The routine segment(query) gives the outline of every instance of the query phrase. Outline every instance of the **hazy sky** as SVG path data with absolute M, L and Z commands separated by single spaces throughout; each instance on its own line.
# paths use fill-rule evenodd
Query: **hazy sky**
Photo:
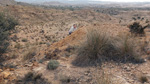
M 91 0 L 94 1 L 107 1 L 120 2 L 150 2 L 150 0 Z
M 17 1 L 30 2 L 39 2 L 52 1 L 58 1 L 62 2 L 71 1 L 85 1 L 83 2 L 90 1 L 107 1 L 120 2 L 150 2 L 150 0 L 15 0 Z

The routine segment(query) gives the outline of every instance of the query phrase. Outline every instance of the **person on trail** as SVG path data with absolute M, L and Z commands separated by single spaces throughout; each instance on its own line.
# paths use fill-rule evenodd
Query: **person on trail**
M 77 28 L 77 25 L 76 24 L 72 24 L 74 25 L 70 28 L 69 33 L 70 36 L 72 32 L 73 33 Z

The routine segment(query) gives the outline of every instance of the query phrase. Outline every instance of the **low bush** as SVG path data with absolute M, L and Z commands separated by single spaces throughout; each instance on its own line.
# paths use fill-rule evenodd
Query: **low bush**
M 134 23 L 128 26 L 130 30 L 131 33 L 134 34 L 144 34 L 144 30 L 149 26 L 149 24 L 145 26 L 143 26 L 138 22 L 134 22 Z
M 18 49 L 21 49 L 22 47 L 23 46 L 19 43 L 16 43 L 16 45 L 14 47 Z
M 16 19 L 6 13 L 2 13 L 1 11 L 0 16 L 0 54 L 5 53 L 5 50 L 6 52 L 8 45 L 9 47 L 9 45 L 8 41 L 9 43 L 8 38 L 11 33 L 9 32 L 14 29 L 17 24 L 18 26 L 18 23 Z
M 56 60 L 50 60 L 47 66 L 47 69 L 52 70 L 54 70 L 58 68 L 59 64 L 60 63 Z
M 32 59 L 36 54 L 36 49 L 35 48 L 31 48 L 31 49 L 28 50 L 30 51 L 25 52 L 23 59 L 24 61 Z
M 25 37 L 24 39 L 23 37 L 22 42 L 27 42 L 28 41 Z
M 70 83 L 71 81 L 71 77 L 66 75 L 60 75 L 60 76 L 59 80 L 63 83 Z
M 143 83 L 148 82 L 148 78 L 145 76 L 141 76 L 139 79 L 141 83 Z
M 51 84 L 51 82 L 47 82 L 49 81 L 41 76 L 43 75 L 41 74 L 30 72 L 28 72 L 25 76 L 24 78 L 20 79 L 17 81 L 16 80 L 16 84 Z

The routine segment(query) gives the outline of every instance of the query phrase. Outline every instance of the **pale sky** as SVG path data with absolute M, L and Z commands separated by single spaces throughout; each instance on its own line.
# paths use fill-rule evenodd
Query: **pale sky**
M 150 2 L 150 0 L 91 0 L 94 1 L 107 1 L 120 2 Z
M 17 0 L 15 1 L 28 2 L 39 2 L 52 1 L 57 1 L 64 2 L 64 3 L 68 1 L 76 1 L 79 2 L 77 1 L 82 2 L 95 1 L 105 1 L 118 2 L 150 2 L 150 0 Z

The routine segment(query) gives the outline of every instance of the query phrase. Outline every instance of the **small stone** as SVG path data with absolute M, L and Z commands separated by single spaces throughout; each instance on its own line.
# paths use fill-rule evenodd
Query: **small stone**
M 89 74 L 87 73 L 83 74 L 87 76 Z
M 25 67 L 32 67 L 33 65 L 33 63 L 28 63 L 30 64 L 25 64 Z

